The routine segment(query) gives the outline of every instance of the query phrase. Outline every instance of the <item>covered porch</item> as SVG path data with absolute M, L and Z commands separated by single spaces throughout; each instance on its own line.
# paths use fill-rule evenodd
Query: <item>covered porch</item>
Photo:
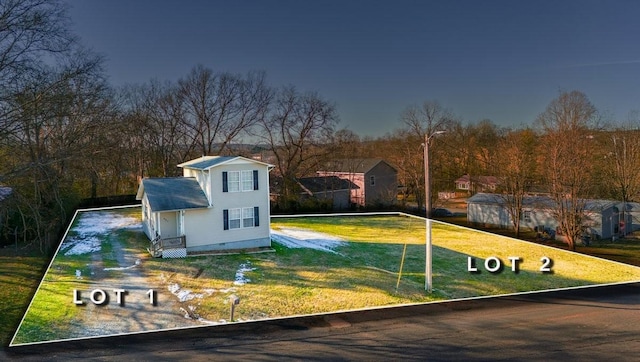
M 137 198 L 142 201 L 142 219 L 143 229 L 150 241 L 148 250 L 152 256 L 167 258 L 186 257 L 185 214 L 186 210 L 205 209 L 210 206 L 207 198 L 196 180 L 192 178 L 175 177 L 177 178 L 161 178 L 143 179 L 138 191 Z
M 149 248 L 147 249 L 153 257 L 173 258 L 186 257 L 186 238 L 183 234 L 182 236 L 163 238 L 159 236 L 153 240 L 151 240 Z

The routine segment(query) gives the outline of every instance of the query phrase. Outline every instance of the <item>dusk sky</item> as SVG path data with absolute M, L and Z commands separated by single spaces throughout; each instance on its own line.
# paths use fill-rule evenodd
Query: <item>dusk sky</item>
M 151 78 L 174 81 L 185 76 L 197 63 L 217 71 L 244 73 L 253 70 L 265 70 L 269 84 L 276 86 L 294 85 L 301 91 L 316 91 L 324 98 L 335 102 L 341 120 L 339 125 L 361 135 L 378 136 L 400 127 L 400 114 L 407 106 L 429 100 L 437 100 L 467 123 L 488 119 L 501 126 L 528 126 L 561 91 L 579 90 L 585 93 L 608 120 L 627 120 L 630 111 L 640 110 L 640 1 L 334 1 L 118 1 L 70 0 L 73 29 L 86 45 L 106 57 L 106 70 L 113 85 L 148 82 Z

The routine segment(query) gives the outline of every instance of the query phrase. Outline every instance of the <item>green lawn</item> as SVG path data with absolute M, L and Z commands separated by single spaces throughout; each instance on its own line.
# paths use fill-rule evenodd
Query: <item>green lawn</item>
M 81 224 L 82 217 L 88 213 L 79 213 L 73 221 L 62 247 L 55 256 L 50 268 L 46 272 L 27 314 L 20 326 L 20 330 L 16 337 L 16 344 L 31 341 L 52 340 L 59 339 L 66 335 L 71 325 L 81 323 L 80 314 L 84 311 L 73 303 L 73 290 L 88 290 L 99 285 L 99 275 L 95 275 L 95 271 L 105 267 L 117 266 L 111 241 L 114 237 L 126 245 L 132 237 L 134 241 L 133 246 L 140 250 L 142 237 L 141 232 L 133 233 L 125 229 L 99 233 L 90 232 L 88 237 L 83 237 L 79 231 L 88 227 Z M 95 236 L 101 250 L 90 253 L 67 254 L 72 248 L 64 248 L 64 244 L 75 238 L 87 239 Z M 139 208 L 129 208 L 107 211 L 100 211 L 101 215 L 109 216 L 114 215 L 135 219 L 139 219 Z M 100 268 L 95 268 L 96 255 L 99 255 Z M 120 273 L 116 270 L 113 274 Z
M 42 256 L 16 256 L 12 251 L 7 249 L 0 256 L 0 302 L 0 341 L 3 346 L 7 345 L 19 324 L 35 290 L 39 283 L 42 276 L 43 269 L 49 259 Z
M 544 247 L 536 244 L 437 222 L 433 222 L 433 283 L 436 296 L 455 298 L 539 290 L 577 286 L 640 280 L 640 269 L 554 248 Z M 351 242 L 344 252 L 366 265 L 397 273 L 404 243 L 409 244 L 403 275 L 409 275 L 408 280 L 424 284 L 424 243 L 425 225 L 424 220 L 410 217 L 377 216 L 347 217 L 325 217 L 274 219 L 272 226 L 275 230 L 283 226 L 306 228 L 343 237 Z M 492 256 L 501 259 L 505 265 L 503 272 L 493 274 L 483 270 L 485 259 Z M 541 273 L 541 257 L 547 257 L 553 261 L 552 273 Z M 474 274 L 467 271 L 467 256 L 474 257 L 480 273 Z M 521 258 L 518 275 L 512 272 L 509 259 L 513 255 Z
M 333 253 L 312 249 L 290 249 L 274 243 L 274 253 L 190 257 L 186 259 L 147 259 L 143 262 L 150 284 L 165 286 L 157 292 L 174 298 L 167 289 L 172 285 L 200 296 L 182 303 L 184 309 L 192 310 L 192 315 L 214 322 L 229 319 L 229 296 L 234 293 L 241 301 L 235 311 L 235 320 L 252 320 L 431 301 L 640 280 L 640 268 L 613 262 L 438 222 L 433 222 L 433 293 L 429 294 L 424 291 L 425 258 L 424 220 L 406 216 L 337 216 L 325 217 L 273 218 L 272 229 L 303 228 L 343 238 L 347 242 Z M 91 278 L 76 280 L 70 271 L 80 268 L 85 276 L 89 255 L 66 256 L 58 254 L 25 321 L 23 341 L 62 338 L 68 321 L 75 319 L 79 309 L 68 302 L 73 288 L 90 289 Z M 114 251 L 108 245 L 114 237 L 129 250 L 142 251 L 149 243 L 141 231 L 124 230 L 104 235 L 101 259 L 110 266 Z M 484 270 L 484 259 L 494 256 L 506 264 L 499 274 Z M 243 285 L 235 285 L 236 274 L 244 266 L 246 276 L 250 281 Z M 553 261 L 550 274 L 539 271 L 543 256 Z M 509 257 L 520 257 L 519 273 L 512 273 Z M 468 256 L 473 257 L 480 273 L 470 273 L 467 269 Z M 133 215 L 140 209 L 123 209 L 109 212 Z M 406 251 L 401 278 L 398 286 L 398 275 L 405 245 Z M 51 305 L 56 305 L 55 312 L 47 312 Z
M 389 305 L 511 293 L 618 282 L 640 280 L 640 269 L 564 251 L 440 223 L 433 222 L 433 278 L 434 290 L 431 295 L 424 292 L 425 255 L 424 240 L 424 220 L 399 216 L 348 216 L 333 217 L 273 218 L 272 228 L 293 227 L 308 229 L 341 237 L 349 242 L 336 250 L 338 254 L 310 249 L 289 249 L 274 243 L 276 253 L 223 256 L 204 256 L 178 260 L 155 259 L 151 263 L 166 282 L 178 284 L 197 293 L 204 293 L 205 289 L 227 290 L 234 287 L 233 283 L 235 272 L 241 264 L 249 263 L 255 270 L 245 274 L 252 282 L 235 289 L 234 293 L 242 299 L 235 316 L 240 319 L 254 319 L 336 311 Z M 227 319 L 229 311 L 228 293 L 215 293 L 211 296 L 197 302 L 198 315 L 210 320 Z M 467 256 L 476 257 L 476 264 L 481 269 L 485 258 L 492 256 L 500 258 L 506 264 L 502 273 L 468 273 L 467 268 Z M 540 273 L 542 256 L 553 260 L 552 273 Z M 511 273 L 510 256 L 520 256 L 519 273 Z M 406 242 L 407 248 L 400 285 L 396 290 L 403 249 Z

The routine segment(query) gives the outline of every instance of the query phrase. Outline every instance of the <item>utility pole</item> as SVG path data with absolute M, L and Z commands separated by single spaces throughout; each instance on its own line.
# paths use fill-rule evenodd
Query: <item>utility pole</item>
M 431 231 L 432 227 L 431 212 L 431 199 L 429 159 L 429 146 L 431 138 L 435 135 L 445 133 L 444 131 L 436 131 L 434 132 L 425 134 L 425 141 L 423 145 L 424 149 L 425 188 L 426 233 L 426 247 L 425 274 L 425 290 L 430 293 L 432 292 L 432 239 Z

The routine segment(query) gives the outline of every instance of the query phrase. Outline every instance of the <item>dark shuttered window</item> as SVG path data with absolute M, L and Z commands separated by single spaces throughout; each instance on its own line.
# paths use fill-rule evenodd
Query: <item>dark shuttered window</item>
M 254 207 L 254 226 L 257 227 L 259 226 L 259 207 Z
M 223 216 L 224 230 L 229 230 L 229 210 L 225 209 L 223 211 Z
M 257 190 L 259 189 L 258 176 L 258 170 L 253 170 L 253 190 Z
M 222 173 L 222 180 L 223 192 L 228 192 L 228 172 L 224 171 Z

